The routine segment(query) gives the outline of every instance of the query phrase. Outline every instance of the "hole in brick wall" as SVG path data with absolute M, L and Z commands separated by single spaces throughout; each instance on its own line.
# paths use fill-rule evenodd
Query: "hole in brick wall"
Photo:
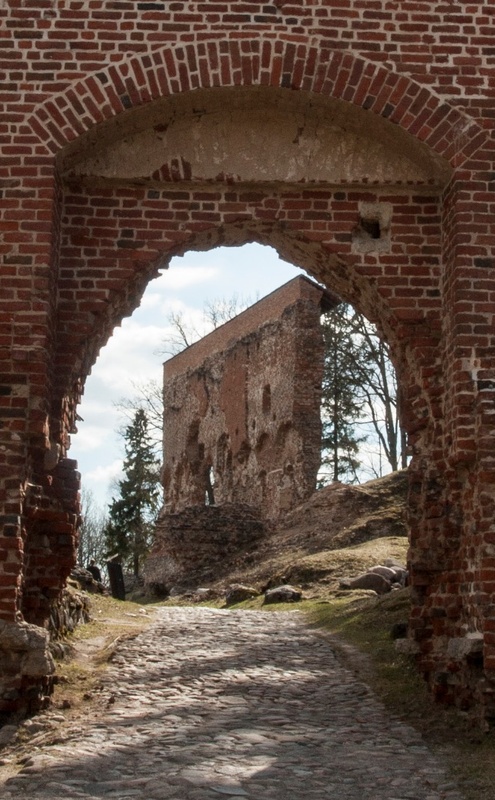
M 388 252 L 390 247 L 390 231 L 392 210 L 390 204 L 386 203 L 364 203 L 360 203 L 358 220 L 356 225 L 352 232 L 352 248 L 353 252 L 363 253 L 372 252 Z
M 359 223 L 362 230 L 371 238 L 375 240 L 380 239 L 381 235 L 381 230 L 380 221 L 377 219 L 370 219 L 360 218 Z

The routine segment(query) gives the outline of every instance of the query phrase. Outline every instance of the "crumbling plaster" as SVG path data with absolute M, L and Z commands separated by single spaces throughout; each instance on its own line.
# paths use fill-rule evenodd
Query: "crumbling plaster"
M 67 149 L 60 166 L 66 175 L 98 176 L 116 180 L 141 179 L 181 181 L 188 180 L 251 182 L 397 183 L 420 182 L 431 185 L 444 185 L 450 171 L 448 165 L 426 148 L 403 132 L 391 129 L 383 120 L 340 101 L 327 103 L 303 93 L 287 98 L 287 92 L 271 92 L 258 88 L 225 95 L 213 89 L 159 102 L 153 107 L 131 114 L 115 136 L 115 125 L 108 125 L 95 141 L 89 136 L 75 147 Z

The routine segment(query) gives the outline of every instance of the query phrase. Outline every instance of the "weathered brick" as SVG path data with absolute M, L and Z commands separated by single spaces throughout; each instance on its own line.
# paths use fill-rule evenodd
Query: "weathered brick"
M 419 610 L 424 624 L 418 631 L 423 669 L 434 675 L 450 668 L 446 651 L 432 646 L 431 636 L 460 636 L 465 619 L 482 631 L 488 602 L 489 573 L 468 568 L 474 552 L 493 536 L 491 429 L 487 403 L 493 379 L 494 231 L 494 150 L 489 136 L 494 120 L 493 20 L 479 8 L 429 4 L 357 4 L 346 0 L 276 3 L 126 1 L 81 3 L 44 19 L 35 0 L 26 0 L 1 9 L 3 35 L 0 40 L 3 112 L 0 133 L 1 292 L 9 308 L 0 310 L 2 385 L 23 385 L 26 401 L 4 402 L 8 447 L 0 464 L 0 498 L 9 514 L 21 517 L 21 488 L 28 464 L 35 484 L 46 480 L 41 468 L 51 412 L 51 433 L 65 449 L 79 395 L 79 387 L 116 321 L 131 310 L 159 260 L 207 243 L 237 244 L 239 234 L 283 247 L 285 255 L 311 271 L 377 321 L 392 347 L 403 394 L 403 414 L 415 454 L 411 468 L 410 516 L 413 558 L 428 552 L 423 571 L 412 571 L 418 586 L 429 586 Z M 422 189 L 414 185 L 349 187 L 257 186 L 241 189 L 227 169 L 216 175 L 217 186 L 194 182 L 192 170 L 176 158 L 142 179 L 142 186 L 60 179 L 52 163 L 60 151 L 100 123 L 111 123 L 173 93 L 194 91 L 194 107 L 200 112 L 204 88 L 276 89 L 276 104 L 302 90 L 321 107 L 321 125 L 334 114 L 335 98 L 360 110 L 359 132 L 367 149 L 382 129 L 372 127 L 379 116 L 391 122 L 390 143 L 399 127 L 424 146 L 423 156 L 451 165 L 441 190 L 426 179 Z M 390 204 L 390 248 L 356 252 L 355 239 L 363 204 Z M 0 587 L 0 617 L 11 619 L 22 603 L 17 578 L 26 579 L 25 609 L 37 622 L 46 619 L 48 603 L 30 596 L 43 579 L 20 568 L 13 584 Z M 73 465 L 47 487 L 45 501 L 62 527 L 74 508 L 77 479 Z M 61 558 L 40 568 L 49 594 L 61 586 L 69 564 Z M 489 679 L 495 675 L 493 643 L 488 641 L 484 666 Z M 468 665 L 456 665 L 459 687 L 471 686 Z M 17 540 L 18 522 L 5 525 L 6 540 Z M 437 483 L 442 500 L 428 498 L 430 482 Z M 11 327 L 12 316 L 29 328 Z M 445 608 L 446 617 L 434 616 L 434 608 Z M 33 530 L 34 517 L 22 521 Z M 438 575 L 450 570 L 448 583 Z

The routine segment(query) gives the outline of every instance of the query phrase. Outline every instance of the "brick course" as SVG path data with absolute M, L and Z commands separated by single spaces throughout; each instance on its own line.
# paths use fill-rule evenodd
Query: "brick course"
M 147 283 L 171 257 L 184 251 L 254 241 L 269 244 L 369 315 L 389 340 L 401 383 L 403 415 L 413 457 L 410 473 L 411 566 L 414 586 L 413 634 L 419 646 L 418 661 L 435 693 L 492 717 L 495 650 L 489 634 L 495 615 L 491 599 L 493 538 L 494 262 L 494 162 L 495 28 L 489 4 L 340 0 L 293 0 L 289 2 L 137 2 L 129 0 L 6 0 L 0 9 L 0 241 L 2 309 L 0 313 L 0 509 L 1 519 L 0 618 L 13 624 L 19 615 L 45 625 L 46 603 L 67 576 L 77 514 L 77 469 L 65 460 L 77 405 L 89 369 L 114 326 L 135 307 Z M 273 180 L 263 146 L 256 153 L 267 179 L 247 181 L 228 167 L 244 141 L 226 141 L 226 164 L 213 179 L 198 179 L 187 160 L 166 149 L 167 126 L 174 120 L 184 120 L 183 138 L 193 137 L 194 123 L 209 110 L 215 91 L 224 99 L 214 113 L 228 115 L 228 107 L 275 108 L 297 128 L 294 142 L 279 151 L 289 173 L 297 159 L 298 179 Z M 92 153 L 103 154 L 108 143 L 123 147 L 122 164 L 132 155 L 124 144 L 146 128 L 163 141 L 163 165 L 116 179 L 103 171 L 83 172 Z M 318 130 L 334 127 L 347 114 L 359 144 L 342 158 L 363 173 L 345 180 L 304 181 L 304 164 L 319 165 Z M 365 171 L 368 144 L 419 166 L 417 176 L 382 182 Z M 453 643 L 476 631 L 484 635 L 483 653 L 460 659 Z M 362 223 L 368 208 L 390 223 L 377 242 L 366 240 Z M 312 133 L 298 132 L 300 115 L 313 122 Z M 0 689 L 0 704 L 13 705 L 8 686 Z M 256 124 L 246 116 L 246 145 Z

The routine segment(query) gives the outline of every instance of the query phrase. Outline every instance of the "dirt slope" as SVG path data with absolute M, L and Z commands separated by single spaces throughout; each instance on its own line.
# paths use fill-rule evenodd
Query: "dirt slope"
M 222 575 L 221 579 L 208 581 L 205 586 L 221 591 L 227 583 L 240 582 L 252 584 L 258 589 L 286 582 L 297 583 L 306 590 L 306 596 L 320 595 L 336 589 L 340 578 L 358 574 L 365 569 L 388 558 L 405 561 L 407 549 L 407 530 L 404 519 L 407 478 L 405 472 L 399 472 L 358 486 L 334 484 L 316 492 L 311 498 L 288 515 L 283 524 L 249 552 L 241 553 L 233 562 L 228 576 Z

